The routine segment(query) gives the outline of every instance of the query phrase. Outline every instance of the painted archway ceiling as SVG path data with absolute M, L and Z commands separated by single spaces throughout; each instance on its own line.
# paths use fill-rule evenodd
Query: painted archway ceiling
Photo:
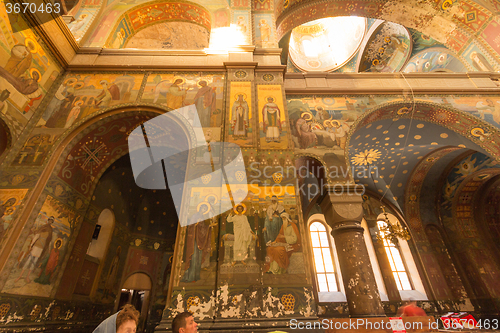
M 229 6 L 226 0 L 171 1 L 110 1 L 103 3 L 102 14 L 97 15 L 98 23 L 92 31 L 88 33 L 88 37 L 84 46 L 95 47 L 101 47 L 105 45 L 112 47 L 117 35 L 119 40 L 123 39 L 122 43 L 115 42 L 123 47 L 127 39 L 143 29 L 161 22 L 190 22 L 204 28 L 209 32 L 212 27 L 223 26 L 229 25 L 229 16 L 227 12 L 225 15 L 214 15 L 223 11 L 229 11 Z M 77 14 L 74 18 L 78 19 Z M 120 32 L 119 36 L 116 34 Z
M 117 222 L 122 224 L 126 228 L 133 234 L 145 235 L 149 237 L 162 239 L 171 245 L 175 244 L 175 239 L 177 223 L 177 218 L 173 201 L 170 192 L 166 190 L 146 190 L 139 187 L 135 183 L 130 161 L 130 157 L 128 154 L 123 156 L 113 163 L 104 173 L 97 185 L 93 197 L 92 204 L 99 207 L 100 209 L 109 208 L 113 210 Z
M 476 140 L 469 132 L 475 128 L 480 128 L 475 120 L 470 119 L 470 124 L 466 124 L 468 116 L 457 111 L 453 112 L 425 103 L 418 103 L 414 106 L 417 111 L 412 114 L 404 113 L 408 104 L 396 103 L 376 110 L 358 121 L 348 141 L 349 153 L 349 161 L 354 168 L 354 174 L 356 181 L 366 186 L 371 190 L 383 195 L 401 209 L 403 205 L 404 192 L 410 175 L 417 164 L 429 154 L 440 148 L 449 146 L 470 149 L 487 154 L 486 150 L 491 149 L 484 146 L 484 140 Z M 365 171 L 357 175 L 357 171 L 371 167 L 377 167 L 376 173 L 369 177 Z M 412 181 L 424 181 L 425 173 L 412 176 Z M 493 129 L 489 129 L 492 133 L 497 131 Z M 486 123 L 481 126 L 490 127 Z

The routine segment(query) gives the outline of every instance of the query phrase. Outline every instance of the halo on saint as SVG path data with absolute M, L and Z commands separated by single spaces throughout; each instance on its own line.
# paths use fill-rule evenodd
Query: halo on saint
M 323 126 L 326 128 L 331 127 L 332 125 L 332 124 L 330 120 L 326 120 L 323 122 Z
M 34 77 L 34 74 L 32 73 L 36 72 L 38 75 L 38 80 L 41 80 L 42 76 L 41 72 L 37 69 L 35 68 L 31 68 L 29 71 L 32 78 Z
M 265 101 L 269 100 L 267 99 L 272 99 L 274 103 L 276 101 L 275 97 L 271 95 L 269 95 L 265 97 Z
M 173 81 L 171 82 L 175 83 L 176 81 L 181 80 L 181 82 L 177 84 L 179 84 L 180 85 L 185 83 L 185 79 L 181 77 L 174 77 Z
M 304 111 L 301 115 L 301 119 L 302 118 L 307 121 L 311 120 L 313 117 L 312 113 L 308 111 L 305 112 Z
M 245 93 L 241 92 L 238 93 L 237 92 L 234 96 L 236 102 L 238 100 L 238 96 L 241 95 L 243 95 L 243 99 L 245 100 L 247 99 L 247 95 Z
M 218 200 L 218 197 L 214 194 L 207 194 L 209 195 L 205 196 L 204 200 L 205 202 L 209 202 L 209 200 L 208 199 L 212 197 L 215 199 L 213 204 L 217 204 Z
M 71 78 L 67 79 L 64 83 L 64 85 L 69 86 L 73 86 L 77 81 L 77 79 L 75 78 Z
M 208 214 L 208 211 L 209 213 L 211 208 L 209 203 L 204 201 L 200 203 L 197 206 L 197 212 L 200 212 L 202 206 L 205 205 L 207 207 L 207 211 L 204 213 L 203 214 L 203 215 Z
M 241 203 L 234 206 L 233 211 L 238 215 L 242 215 L 246 213 L 247 209 L 246 205 L 242 203 Z M 239 208 L 237 207 L 241 207 L 239 206 L 243 207 L 243 210 L 240 214 L 237 209 Z
M 32 53 L 36 53 L 38 52 L 38 48 L 37 44 L 34 39 L 30 38 L 31 37 L 26 37 L 25 40 L 25 45 L 28 50 Z
M 62 238 L 57 238 L 54 243 L 53 247 L 59 249 L 62 247 L 63 242 Z M 56 245 L 59 243 L 59 246 Z
M 341 123 L 337 120 L 331 120 L 331 125 L 336 126 L 334 125 L 338 126 L 341 126 Z

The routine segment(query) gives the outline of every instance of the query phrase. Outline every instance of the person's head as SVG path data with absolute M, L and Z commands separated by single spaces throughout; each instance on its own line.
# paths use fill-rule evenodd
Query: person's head
M 272 102 L 274 102 L 274 98 L 273 97 L 269 97 L 268 96 L 267 101 L 271 103 Z
M 174 84 L 179 85 L 177 84 L 182 84 L 183 83 L 183 79 L 176 79 L 174 82 Z
M 194 318 L 191 312 L 186 311 L 186 312 L 179 313 L 173 320 L 172 323 L 172 332 L 175 333 L 196 333 L 198 324 L 194 321 Z
M 486 101 L 489 107 L 490 105 L 490 107 L 494 106 L 494 104 L 492 100 L 490 99 L 486 99 Z
M 242 205 L 238 205 L 236 208 L 236 211 L 240 214 L 244 211 L 244 207 Z
M 205 214 L 205 212 L 207 212 L 209 208 L 207 204 L 202 204 L 199 209 L 199 212 L 203 214 Z
M 274 203 L 272 204 L 277 203 L 278 199 L 277 200 L 277 196 L 273 195 L 271 199 L 271 202 Z
M 291 221 L 290 217 L 288 213 L 285 212 L 280 215 L 282 219 L 284 228 L 286 229 L 286 228 L 289 224 Z
M 135 333 L 136 329 L 139 319 L 140 313 L 136 310 L 134 306 L 130 304 L 126 304 L 118 314 L 116 318 L 116 333 Z
M 203 80 L 201 82 L 200 80 L 198 84 L 203 87 L 207 86 L 207 82 Z
M 53 217 L 55 216 L 50 216 L 48 219 L 48 223 L 50 223 L 50 224 L 54 223 L 55 218 Z

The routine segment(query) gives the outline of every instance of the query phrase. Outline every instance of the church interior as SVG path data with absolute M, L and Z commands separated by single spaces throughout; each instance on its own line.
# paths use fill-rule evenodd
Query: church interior
M 5 0 L 0 6 L 0 332 L 91 332 L 103 320 L 130 302 L 141 312 L 137 332 L 168 332 L 174 315 L 190 310 L 203 332 L 293 332 L 291 322 L 304 324 L 326 320 L 394 317 L 402 304 L 414 300 L 427 314 L 437 318 L 450 312 L 466 312 L 498 329 L 500 297 L 500 3 L 496 0 L 65 0 L 28 2 Z

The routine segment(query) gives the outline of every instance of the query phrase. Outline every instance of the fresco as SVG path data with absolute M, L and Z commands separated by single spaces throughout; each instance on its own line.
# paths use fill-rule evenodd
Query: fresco
M 231 82 L 230 86 L 229 109 L 229 123 L 231 125 L 227 127 L 228 135 L 228 141 L 238 144 L 241 147 L 245 147 L 252 146 L 254 134 L 254 125 L 253 127 L 254 120 L 252 116 L 252 82 Z
M 36 128 L 32 131 L 31 136 L 23 146 L 15 160 L 13 165 L 41 165 L 46 157 L 44 154 L 50 149 L 53 144 L 67 129 L 80 120 L 98 111 L 120 104 L 134 102 L 137 98 L 143 75 L 139 74 L 67 74 L 39 120 Z
M 435 47 L 441 47 L 445 48 L 445 46 L 431 37 L 420 32 L 416 30 L 410 28 L 409 31 L 410 32 L 413 44 L 412 47 L 412 56 L 413 56 L 423 50 L 428 48 Z
M 29 189 L 0 189 L 0 249 L 2 248 L 4 243 L 9 237 L 12 229 L 14 225 L 15 221 L 16 214 L 25 196 Z
M 259 143 L 261 148 L 270 149 L 286 149 L 288 146 L 288 129 L 286 125 L 287 119 L 286 113 L 285 113 L 281 87 L 280 85 L 258 85 L 257 88 L 259 125 Z
M 498 37 L 500 33 L 500 20 L 498 17 L 494 17 L 487 25 L 483 30 L 481 34 L 481 36 L 496 53 L 497 55 L 497 59 L 500 52 L 500 44 L 498 41 Z
M 32 224 L 28 223 L 24 228 L 31 228 L 27 238 L 23 240 L 21 249 L 16 259 L 16 263 L 9 275 L 2 291 L 11 294 L 27 295 L 47 297 L 51 294 L 60 271 L 61 264 L 68 248 L 68 243 L 79 219 L 75 213 L 60 201 L 48 195 L 38 216 Z
M 200 25 L 188 22 L 164 22 L 149 26 L 141 30 L 127 40 L 124 46 L 126 48 L 166 50 L 202 50 L 209 46 L 209 31 Z
M 74 20 L 68 24 L 68 27 L 75 38 L 78 43 L 82 39 L 95 18 L 98 14 L 101 6 L 89 7 L 91 6 L 86 6 L 79 9 L 74 16 Z
M 270 47 L 277 47 L 275 26 L 274 23 L 274 18 L 272 14 L 254 14 L 255 44 L 256 46 L 265 48 Z
M 122 15 L 117 25 L 111 29 L 112 32 L 107 41 L 105 46 L 109 48 L 123 48 L 127 42 L 127 39 L 146 27 L 167 21 L 181 21 L 194 23 L 204 28 L 209 33 L 211 26 L 211 15 L 206 9 L 193 3 L 173 2 L 167 2 L 158 1 L 140 6 L 131 9 Z
M 250 45 L 252 41 L 252 28 L 250 20 L 250 11 L 246 10 L 235 10 L 233 11 L 232 12 L 232 23 L 236 25 L 237 28 L 245 38 L 245 42 Z
M 372 34 L 363 51 L 360 60 L 358 72 L 396 72 L 400 70 L 411 53 L 411 38 L 407 29 L 400 25 L 389 22 L 383 22 L 376 32 Z
M 141 100 L 148 103 L 161 104 L 171 109 L 176 109 L 188 105 L 194 104 L 196 105 L 202 128 L 211 128 L 214 135 L 220 135 L 223 116 L 222 111 L 223 108 L 224 76 L 219 74 L 199 73 L 151 73 L 148 77 Z
M 471 43 L 471 44 L 462 54 L 462 56 L 467 62 L 473 70 L 478 71 L 494 72 L 495 70 L 500 68 L 500 66 L 492 60 L 488 58 L 485 52 L 481 51 L 475 43 Z
M 0 38 L 0 115 L 14 132 L 12 137 L 17 137 L 32 116 L 45 95 L 61 71 L 59 64 L 54 60 L 44 45 L 38 42 L 39 38 L 30 30 L 25 22 L 20 17 L 12 27 L 3 2 L 0 6 L 0 23 L 2 31 Z
M 406 73 L 417 72 L 432 72 L 436 71 L 457 72 L 466 72 L 467 70 L 464 64 L 457 58 L 444 48 L 429 48 L 414 55 L 408 62 L 402 71 Z

